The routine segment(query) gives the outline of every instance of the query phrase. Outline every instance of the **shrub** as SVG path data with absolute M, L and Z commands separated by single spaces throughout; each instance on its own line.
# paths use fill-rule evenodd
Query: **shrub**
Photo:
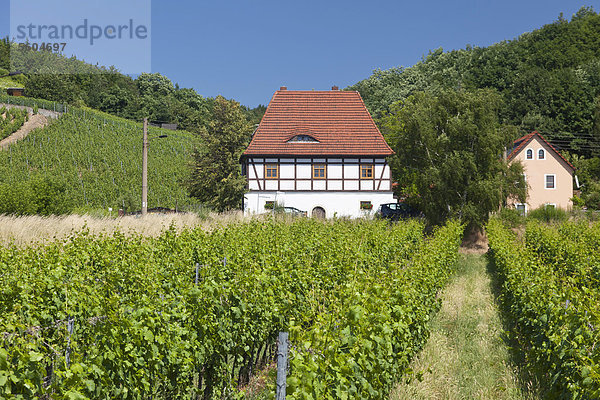
M 568 219 L 568 213 L 563 209 L 551 206 L 543 206 L 531 211 L 528 215 L 528 217 L 534 219 L 545 222 L 553 222 L 564 221 Z
M 520 226 L 525 222 L 525 218 L 517 209 L 513 208 L 503 208 L 499 211 L 498 216 L 503 223 L 507 227 L 514 228 Z
M 66 194 L 66 184 L 62 181 L 56 178 L 46 177 L 35 177 L 31 180 L 8 184 L 0 184 L 0 214 L 25 215 L 56 215 L 68 213 L 71 209 L 69 200 Z

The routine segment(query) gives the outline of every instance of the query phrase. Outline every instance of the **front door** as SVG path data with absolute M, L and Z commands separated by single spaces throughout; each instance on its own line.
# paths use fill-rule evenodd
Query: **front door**
M 313 218 L 324 219 L 325 219 L 326 215 L 326 214 L 325 210 L 321 207 L 317 206 L 318 207 L 313 208 L 312 213 L 313 214 L 311 214 Z

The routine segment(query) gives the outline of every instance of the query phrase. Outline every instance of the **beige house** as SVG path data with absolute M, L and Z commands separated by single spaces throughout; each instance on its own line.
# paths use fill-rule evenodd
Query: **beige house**
M 572 208 L 574 166 L 569 162 L 547 141 L 536 131 L 535 131 L 515 141 L 513 148 L 508 155 L 508 161 L 520 160 L 524 168 L 525 181 L 528 185 L 528 196 L 526 204 L 512 203 L 516 208 L 526 213 L 541 206 L 551 206 L 564 209 Z

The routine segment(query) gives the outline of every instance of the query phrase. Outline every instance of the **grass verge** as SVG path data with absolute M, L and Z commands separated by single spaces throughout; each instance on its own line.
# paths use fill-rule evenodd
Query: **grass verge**
M 519 369 L 513 362 L 514 358 L 506 342 L 500 313 L 494 297 L 492 281 L 486 267 L 486 257 L 478 254 L 462 254 L 459 263 L 459 271 L 442 294 L 442 308 L 431 322 L 431 335 L 423 350 L 411 366 L 413 373 L 393 391 L 390 397 L 392 400 L 409 399 L 538 399 L 534 386 L 531 382 L 523 378 Z

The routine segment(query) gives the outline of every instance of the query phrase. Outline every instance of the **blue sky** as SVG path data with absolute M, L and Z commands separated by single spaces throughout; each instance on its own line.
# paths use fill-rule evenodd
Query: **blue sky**
M 558 0 L 482 1 L 464 0 L 452 1 L 351 1 L 347 0 L 295 1 L 230 0 L 220 1 L 156 1 L 152 2 L 152 72 L 160 72 L 182 87 L 191 87 L 204 96 L 222 95 L 250 106 L 268 103 L 274 91 L 284 84 L 290 89 L 328 89 L 333 85 L 345 87 L 369 76 L 374 69 L 413 65 L 430 50 L 441 47 L 447 50 L 464 48 L 467 44 L 485 46 L 506 39 L 511 39 L 555 20 L 562 11 L 567 19 L 582 6 L 593 6 L 598 12 L 600 5 L 598 1 L 583 2 Z M 5 36 L 9 33 L 9 0 L 0 0 L 0 35 Z M 60 8 L 61 0 L 55 0 L 47 5 Z M 67 6 L 61 11 L 69 12 Z

